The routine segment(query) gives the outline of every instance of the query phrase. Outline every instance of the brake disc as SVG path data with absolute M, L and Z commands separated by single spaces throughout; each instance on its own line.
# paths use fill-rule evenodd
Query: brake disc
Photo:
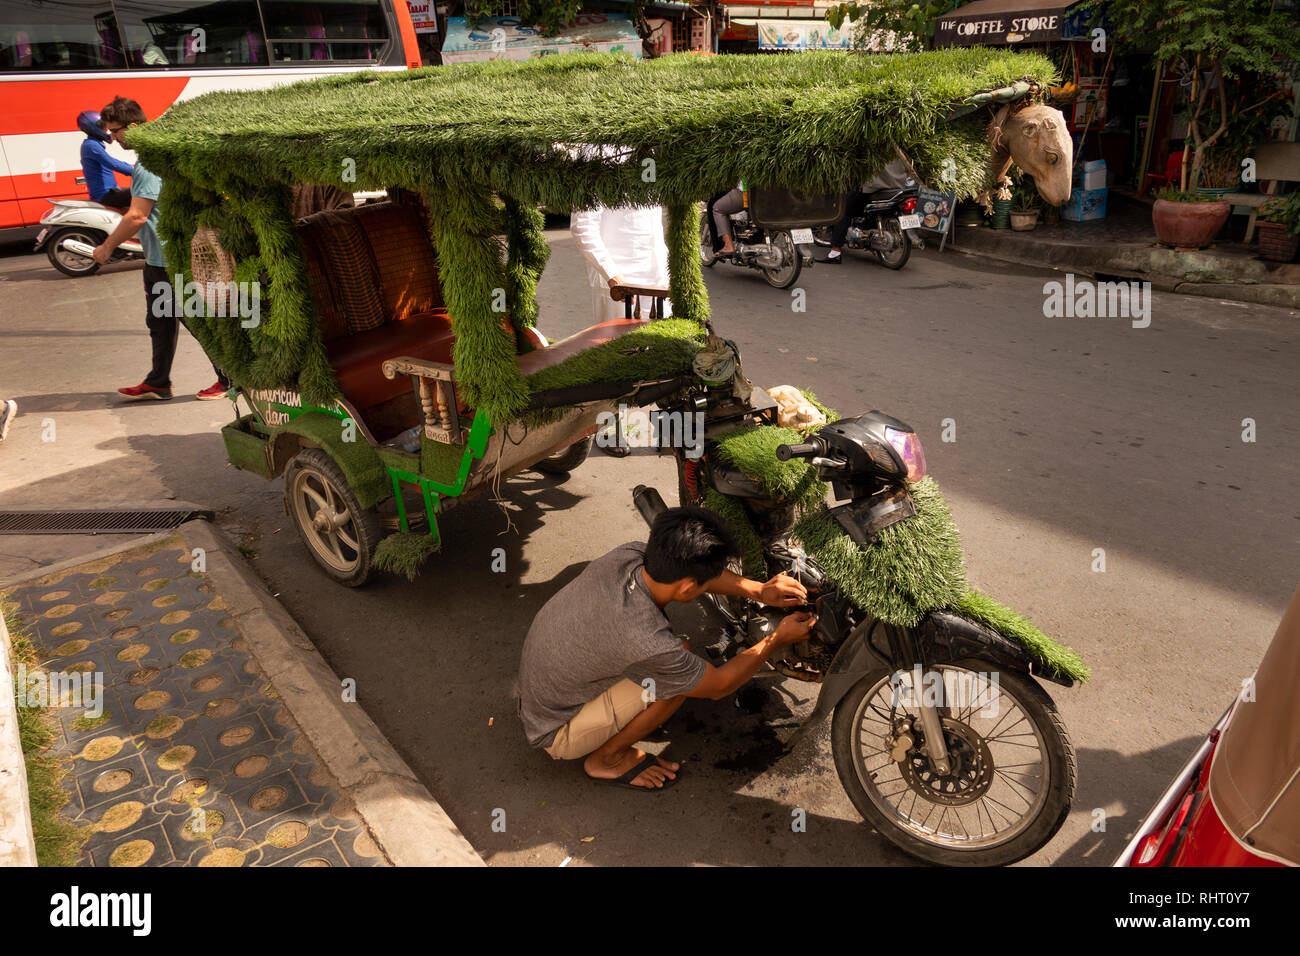
M 992 755 L 981 735 L 960 721 L 946 717 L 941 719 L 952 773 L 942 775 L 935 773 L 927 756 L 914 746 L 898 764 L 903 779 L 912 790 L 931 802 L 947 806 L 960 806 L 972 803 L 984 796 L 992 784 L 995 769 Z

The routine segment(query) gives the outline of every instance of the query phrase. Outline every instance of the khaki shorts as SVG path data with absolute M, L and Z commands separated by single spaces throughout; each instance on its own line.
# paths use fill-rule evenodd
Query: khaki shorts
M 642 687 L 628 679 L 622 679 L 586 705 L 558 731 L 551 745 L 544 750 L 556 760 L 573 759 L 585 756 L 601 746 L 613 737 L 649 705 L 644 699 Z

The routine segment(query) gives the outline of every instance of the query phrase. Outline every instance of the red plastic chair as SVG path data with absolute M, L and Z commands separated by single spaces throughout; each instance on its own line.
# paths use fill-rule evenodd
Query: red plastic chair
M 1181 170 L 1184 153 L 1183 149 L 1169 154 L 1164 174 L 1154 173 L 1148 173 L 1138 194 L 1139 198 L 1145 193 L 1153 181 L 1158 182 L 1163 186 L 1169 186 L 1175 181 L 1181 181 Z

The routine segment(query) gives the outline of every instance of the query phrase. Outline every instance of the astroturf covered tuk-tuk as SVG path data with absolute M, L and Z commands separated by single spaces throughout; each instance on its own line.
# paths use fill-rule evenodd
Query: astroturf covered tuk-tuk
M 911 55 L 804 54 L 795 57 L 671 56 L 649 61 L 594 53 L 376 74 L 365 72 L 255 92 L 212 94 L 182 103 L 128 136 L 146 166 L 163 177 L 160 227 L 172 272 L 209 290 L 256 288 L 261 311 L 253 322 L 210 304 L 188 322 L 208 353 L 231 377 L 251 409 L 223 429 L 231 462 L 269 478 L 284 474 L 286 507 L 313 556 L 333 579 L 355 586 L 377 567 L 411 572 L 439 546 L 438 514 L 523 468 L 571 469 L 584 457 L 601 413 L 626 403 L 704 419 L 703 449 L 675 447 L 679 502 L 709 506 L 735 529 L 744 554 L 735 569 L 760 580 L 784 570 L 806 583 L 818 626 L 758 674 L 820 684 L 809 728 L 833 713 L 832 752 L 844 787 L 867 822 L 908 852 L 933 862 L 984 865 L 1013 862 L 1039 849 L 1064 823 L 1075 788 L 1075 755 L 1058 713 L 1036 678 L 1068 686 L 1089 676 L 1080 657 L 967 582 L 959 535 L 910 426 L 877 410 L 841 420 L 806 391 L 777 390 L 799 406 L 793 420 L 745 376 L 734 340 L 744 340 L 743 321 L 711 320 L 700 265 L 699 204 L 746 180 L 753 219 L 766 229 L 831 223 L 842 215 L 844 194 L 900 154 L 922 178 L 964 198 L 1004 190 L 1011 160 L 1033 174 L 1042 198 L 1057 205 L 1069 195 L 1072 154 L 1062 115 L 1039 100 L 1056 73 L 1045 57 L 972 47 Z M 632 204 L 666 208 L 670 288 L 631 290 L 656 305 L 548 344 L 534 294 L 548 251 L 539 206 L 554 212 Z M 709 594 L 722 625 L 724 658 L 770 635 L 782 612 Z M 385 190 L 385 201 L 294 215 L 303 198 L 332 190 Z M 639 486 L 632 497 L 648 522 L 666 507 L 657 491 Z
M 1001 176 L 1017 143 L 994 144 L 1006 162 L 991 175 L 987 122 L 980 108 L 1020 102 L 1053 76 L 1051 64 L 1037 56 L 973 49 L 887 58 L 816 52 L 789 58 L 671 56 L 649 61 L 604 54 L 567 55 L 526 62 L 488 62 L 383 74 L 362 72 L 250 92 L 213 93 L 178 104 L 128 137 L 144 164 L 162 177 L 160 233 L 167 242 L 168 271 L 207 288 L 252 289 L 260 304 L 256 322 L 208 305 L 187 324 L 251 408 L 223 430 L 231 463 L 269 478 L 284 474 L 288 511 L 313 556 L 334 580 L 357 586 L 377 567 L 411 571 L 441 544 L 436 516 L 467 496 L 526 467 L 568 470 L 584 458 L 599 415 L 618 404 L 651 404 L 695 380 L 694 359 L 702 347 L 727 348 L 712 332 L 699 258 L 699 203 L 742 179 L 796 205 L 810 194 L 841 195 L 901 152 L 924 176 L 939 175 L 963 196 L 979 193 Z M 562 212 L 596 206 L 661 205 L 667 209 L 671 288 L 639 291 L 670 299 L 672 319 L 633 315 L 594 326 L 551 345 L 540 332 L 535 290 L 548 254 L 540 208 Z M 386 190 L 387 200 L 294 217 L 301 189 Z

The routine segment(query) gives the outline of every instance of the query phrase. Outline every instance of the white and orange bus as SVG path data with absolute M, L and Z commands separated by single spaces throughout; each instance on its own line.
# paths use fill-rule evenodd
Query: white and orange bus
M 36 225 L 54 198 L 87 198 L 81 175 L 76 117 L 82 110 L 99 110 L 119 94 L 137 100 L 151 119 L 175 102 L 215 90 L 258 88 L 334 73 L 364 69 L 397 70 L 418 67 L 421 61 L 407 0 L 0 0 L 0 229 Z M 113 144 L 109 150 L 128 161 L 133 157 Z

